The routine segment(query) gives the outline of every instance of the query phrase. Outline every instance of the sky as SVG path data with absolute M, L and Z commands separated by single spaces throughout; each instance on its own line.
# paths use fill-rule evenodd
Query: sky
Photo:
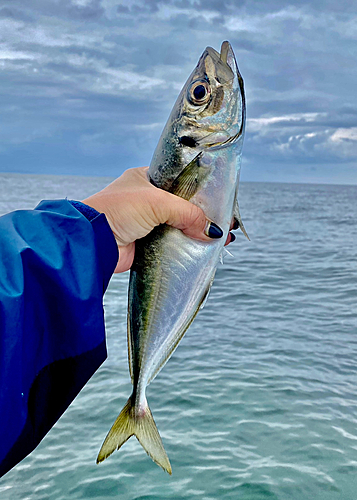
M 343 0 L 286 1 L 172 0 L 162 2 L 157 0 L 0 0 L 0 172 L 118 176 L 127 168 L 149 164 L 158 139 L 179 92 L 207 45 L 219 50 L 222 41 L 227 40 L 232 44 L 245 83 L 247 106 L 247 122 L 241 179 L 247 181 L 357 184 L 357 3 Z

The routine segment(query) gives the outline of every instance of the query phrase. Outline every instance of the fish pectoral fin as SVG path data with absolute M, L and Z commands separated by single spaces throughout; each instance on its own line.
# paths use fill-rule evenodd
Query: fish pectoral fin
M 199 153 L 183 170 L 173 182 L 171 187 L 170 192 L 186 200 L 190 200 L 196 193 L 198 189 L 208 174 L 208 170 L 200 166 L 199 161 L 202 154 L 203 153 Z
M 114 423 L 103 443 L 97 458 L 97 463 L 100 463 L 113 453 L 115 449 L 119 449 L 131 436 L 135 435 L 140 443 L 151 458 L 156 463 L 171 475 L 172 469 L 168 457 L 166 453 L 160 436 L 148 404 L 138 413 L 130 397 L 123 409 Z
M 240 213 L 239 206 L 237 198 L 236 198 L 234 207 L 233 216 L 235 220 L 239 225 L 239 227 L 243 233 L 246 238 L 250 241 L 250 239 L 246 231 L 241 218 Z

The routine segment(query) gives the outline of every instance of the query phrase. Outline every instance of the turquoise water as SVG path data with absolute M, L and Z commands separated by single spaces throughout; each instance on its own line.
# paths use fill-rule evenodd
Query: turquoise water
M 357 262 L 357 186 L 298 185 L 246 183 L 240 189 L 241 211 L 251 242 L 239 234 L 236 242 L 228 247 L 234 256 L 227 255 L 218 270 L 216 279 L 205 307 L 199 314 L 171 359 L 148 389 L 148 399 L 173 468 L 173 476 L 169 476 L 152 462 L 134 438 L 102 464 L 96 465 L 95 460 L 103 439 L 130 393 L 126 341 L 126 310 L 127 274 L 115 276 L 105 297 L 107 336 L 109 357 L 56 425 L 32 454 L 0 480 L 0 500 L 120 499 L 124 500 L 189 499 L 205 500 L 226 499 L 255 500 L 271 499 L 357 500 Z M 42 198 L 65 197 L 80 199 L 104 185 L 105 179 L 0 175 L 0 213 L 20 207 L 32 207 Z

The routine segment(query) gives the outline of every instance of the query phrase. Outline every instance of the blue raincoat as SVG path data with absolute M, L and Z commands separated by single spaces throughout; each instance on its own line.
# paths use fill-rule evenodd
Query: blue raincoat
M 42 201 L 34 210 L 15 211 L 0 218 L 0 477 L 4 474 L 34 449 L 59 418 L 106 357 L 106 350 L 103 308 L 103 296 L 116 265 L 118 257 L 118 252 L 114 237 L 104 215 L 81 203 L 64 200 Z

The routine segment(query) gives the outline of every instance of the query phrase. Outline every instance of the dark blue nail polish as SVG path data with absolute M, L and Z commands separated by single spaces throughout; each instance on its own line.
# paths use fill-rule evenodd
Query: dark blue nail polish
M 236 240 L 236 236 L 231 232 L 230 233 L 231 238 L 230 243 L 234 242 Z
M 234 219 L 233 230 L 237 230 L 239 227 L 239 223 L 237 219 Z
M 220 238 L 223 236 L 223 232 L 221 228 L 213 222 L 210 222 L 208 229 L 207 235 L 211 238 L 216 239 Z

